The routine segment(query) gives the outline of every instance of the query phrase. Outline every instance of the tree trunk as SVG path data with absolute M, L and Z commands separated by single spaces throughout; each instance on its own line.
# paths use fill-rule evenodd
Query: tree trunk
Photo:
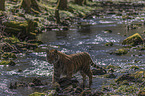
M 5 11 L 5 0 L 0 0 L 0 11 Z
M 68 1 L 66 0 L 59 0 L 57 1 L 57 5 L 56 9 L 62 10 L 66 10 L 68 7 L 67 5 Z
M 22 8 L 28 13 L 33 12 L 31 11 L 38 13 L 35 11 L 40 11 L 39 7 L 36 0 L 22 0 L 20 8 Z
M 59 24 L 60 24 L 60 18 L 59 13 L 59 9 L 56 9 L 55 12 L 56 23 Z
M 77 0 L 73 1 L 76 2 L 74 3 L 82 6 L 84 3 L 86 5 L 87 4 L 87 0 Z

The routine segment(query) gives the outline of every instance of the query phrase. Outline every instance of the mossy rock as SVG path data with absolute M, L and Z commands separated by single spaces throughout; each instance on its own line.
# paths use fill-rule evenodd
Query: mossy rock
M 110 64 L 111 65 L 109 65 L 105 68 L 107 69 L 114 68 L 112 69 L 121 68 L 119 66 L 115 66 Z
M 139 67 L 134 65 L 129 68 L 130 69 L 136 70 L 140 68 Z
M 123 55 L 128 53 L 128 50 L 124 49 L 119 49 L 114 52 L 113 53 L 117 55 Z
M 18 57 L 14 54 L 16 53 L 6 52 L 4 52 L 2 55 L 3 58 L 6 59 L 11 58 L 16 59 Z
M 48 94 L 44 93 L 35 92 L 29 95 L 30 96 L 48 96 L 46 95 Z
M 104 44 L 106 45 L 104 46 L 113 46 L 113 42 L 108 42 Z
M 16 65 L 14 61 L 10 60 L 11 61 L 2 61 L 1 60 L 0 65 L 6 65 L 15 66 Z
M 123 40 L 122 44 L 124 45 L 128 45 L 135 46 L 141 44 L 143 44 L 143 40 L 139 33 L 136 33 L 130 36 L 124 40 Z

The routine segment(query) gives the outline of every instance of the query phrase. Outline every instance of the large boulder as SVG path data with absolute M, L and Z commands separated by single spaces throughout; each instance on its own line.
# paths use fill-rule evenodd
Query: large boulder
M 123 40 L 122 44 L 125 45 L 130 45 L 135 46 L 141 44 L 143 44 L 143 40 L 139 33 L 136 33 L 128 37 L 124 40 Z

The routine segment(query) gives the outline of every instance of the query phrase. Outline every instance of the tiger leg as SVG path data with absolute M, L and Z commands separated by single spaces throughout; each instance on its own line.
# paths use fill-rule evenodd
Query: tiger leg
M 58 82 L 60 78 L 60 72 L 59 71 L 54 69 L 53 72 L 52 83 L 54 84 L 55 82 L 59 83 Z
M 80 71 L 81 76 L 82 74 L 83 80 L 83 88 L 85 88 L 86 78 L 86 74 L 82 71 Z
M 91 87 L 92 83 L 92 73 L 89 67 L 88 69 L 87 69 L 84 71 L 85 73 L 89 78 L 89 89 Z

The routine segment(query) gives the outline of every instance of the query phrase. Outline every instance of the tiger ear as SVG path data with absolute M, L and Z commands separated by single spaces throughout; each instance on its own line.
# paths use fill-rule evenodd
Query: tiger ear
M 54 53 L 58 53 L 57 49 L 56 51 L 55 49 Z

